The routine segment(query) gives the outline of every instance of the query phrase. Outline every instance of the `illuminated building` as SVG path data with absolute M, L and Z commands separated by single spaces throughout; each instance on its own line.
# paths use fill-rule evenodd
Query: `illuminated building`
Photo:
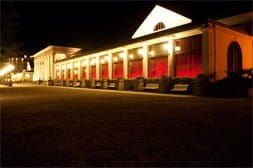
M 226 71 L 231 72 L 236 72 L 242 69 L 249 69 L 253 68 L 253 39 L 252 32 L 247 34 L 241 25 L 246 22 L 252 22 L 252 12 L 246 13 L 217 20 L 208 20 L 207 22 L 199 24 L 193 23 L 192 19 L 186 17 L 164 8 L 160 6 L 156 5 L 133 35 L 131 41 L 120 44 L 116 47 L 90 52 L 82 52 L 80 48 L 75 48 L 56 46 L 49 46 L 33 55 L 34 59 L 34 80 L 43 80 L 45 81 L 49 79 L 58 80 L 110 79 L 115 79 L 119 78 L 130 79 L 138 77 L 151 78 L 160 78 L 161 76 L 178 77 L 188 77 L 192 78 L 199 74 L 214 75 L 213 80 L 218 80 L 227 76 Z

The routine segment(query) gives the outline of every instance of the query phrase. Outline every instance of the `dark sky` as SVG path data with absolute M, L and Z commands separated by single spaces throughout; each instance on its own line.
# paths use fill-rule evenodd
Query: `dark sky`
M 156 4 L 163 6 L 193 19 L 193 22 L 201 21 L 205 20 L 209 17 L 225 16 L 228 15 L 252 10 L 252 2 L 248 1 L 226 1 L 222 2 L 216 1 L 213 2 L 199 1 L 192 2 L 188 1 L 163 1 L 159 2 L 149 1 L 138 1 L 140 2 L 130 1 L 120 2 L 116 1 L 104 2 L 95 1 L 91 2 L 85 1 L 62 1 L 49 2 L 51 1 L 37 2 L 28 1 L 26 2 L 14 2 L 13 4 L 20 16 L 20 21 L 21 27 L 20 31 L 17 35 L 17 39 L 24 43 L 24 53 L 33 54 L 49 45 L 58 45 L 74 47 L 80 47 L 84 50 L 96 49 L 106 45 L 115 43 L 115 42 L 128 40 Z

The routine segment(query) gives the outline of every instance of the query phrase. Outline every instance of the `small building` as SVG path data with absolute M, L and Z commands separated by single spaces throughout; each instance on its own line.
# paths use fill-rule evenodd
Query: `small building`
M 34 59 L 34 80 L 42 80 L 47 81 L 48 79 L 61 80 L 103 79 L 115 79 L 119 78 L 130 79 L 138 77 L 151 78 L 160 78 L 161 76 L 178 77 L 188 77 L 193 78 L 200 74 L 204 74 L 212 76 L 212 80 L 219 80 L 227 76 L 227 72 L 237 72 L 243 69 L 253 69 L 253 40 L 252 31 L 247 33 L 245 26 L 252 22 L 253 12 L 250 12 L 234 16 L 223 18 L 216 20 L 209 20 L 204 23 L 200 23 L 192 22 L 192 19 L 188 18 L 163 7 L 156 5 L 133 35 L 131 40 L 110 48 L 84 52 L 79 48 L 56 46 L 51 45 L 33 55 Z
M 33 72 L 28 72 L 30 71 L 23 70 L 22 72 L 14 73 L 11 74 L 11 80 L 14 82 L 32 82 L 33 80 Z

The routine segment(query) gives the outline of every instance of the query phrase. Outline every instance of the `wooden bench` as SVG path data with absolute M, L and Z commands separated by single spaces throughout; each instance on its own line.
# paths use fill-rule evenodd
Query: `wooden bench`
M 170 91 L 175 92 L 187 92 L 189 85 L 190 84 L 175 84 L 172 90 L 171 88 Z
M 74 82 L 73 85 L 73 87 L 80 87 L 80 84 L 82 83 L 78 82 Z
M 115 82 L 111 82 L 111 84 L 110 82 L 108 88 L 113 89 L 117 88 L 116 87 L 116 83 Z
M 101 88 L 102 84 L 101 82 L 96 82 L 95 87 L 97 88 Z
M 145 87 L 144 86 L 144 90 L 158 90 L 159 88 L 159 84 L 157 83 L 147 83 Z

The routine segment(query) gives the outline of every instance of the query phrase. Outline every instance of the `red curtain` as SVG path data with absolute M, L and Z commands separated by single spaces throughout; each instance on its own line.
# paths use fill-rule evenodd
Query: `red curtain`
M 158 57 L 149 58 L 148 74 L 149 78 L 159 78 L 164 75 L 168 76 L 168 59 L 167 54 L 166 56 L 162 56 Z
M 140 60 L 135 60 L 129 61 L 128 66 L 128 78 L 135 78 L 139 76 L 142 76 L 143 75 L 142 72 L 143 74 L 142 70 L 142 66 L 143 62 L 142 64 L 142 59 L 138 59 Z
M 90 77 L 91 79 L 95 79 L 96 77 L 96 66 L 91 66 L 90 71 Z
M 83 67 L 82 70 L 82 79 L 86 79 L 87 77 L 86 71 L 86 67 Z
M 184 39 L 180 39 L 178 42 L 178 44 L 181 48 L 181 50 L 179 54 L 176 54 L 175 67 L 176 77 L 195 77 L 199 74 L 202 73 L 202 37 L 200 36 L 195 36 L 193 37 L 192 37 Z
M 113 66 L 113 79 L 115 79 L 119 77 L 123 77 L 123 62 L 116 62 L 118 63 L 114 63 Z
M 103 64 L 100 66 L 101 70 L 101 79 L 105 79 L 108 78 L 108 64 Z

